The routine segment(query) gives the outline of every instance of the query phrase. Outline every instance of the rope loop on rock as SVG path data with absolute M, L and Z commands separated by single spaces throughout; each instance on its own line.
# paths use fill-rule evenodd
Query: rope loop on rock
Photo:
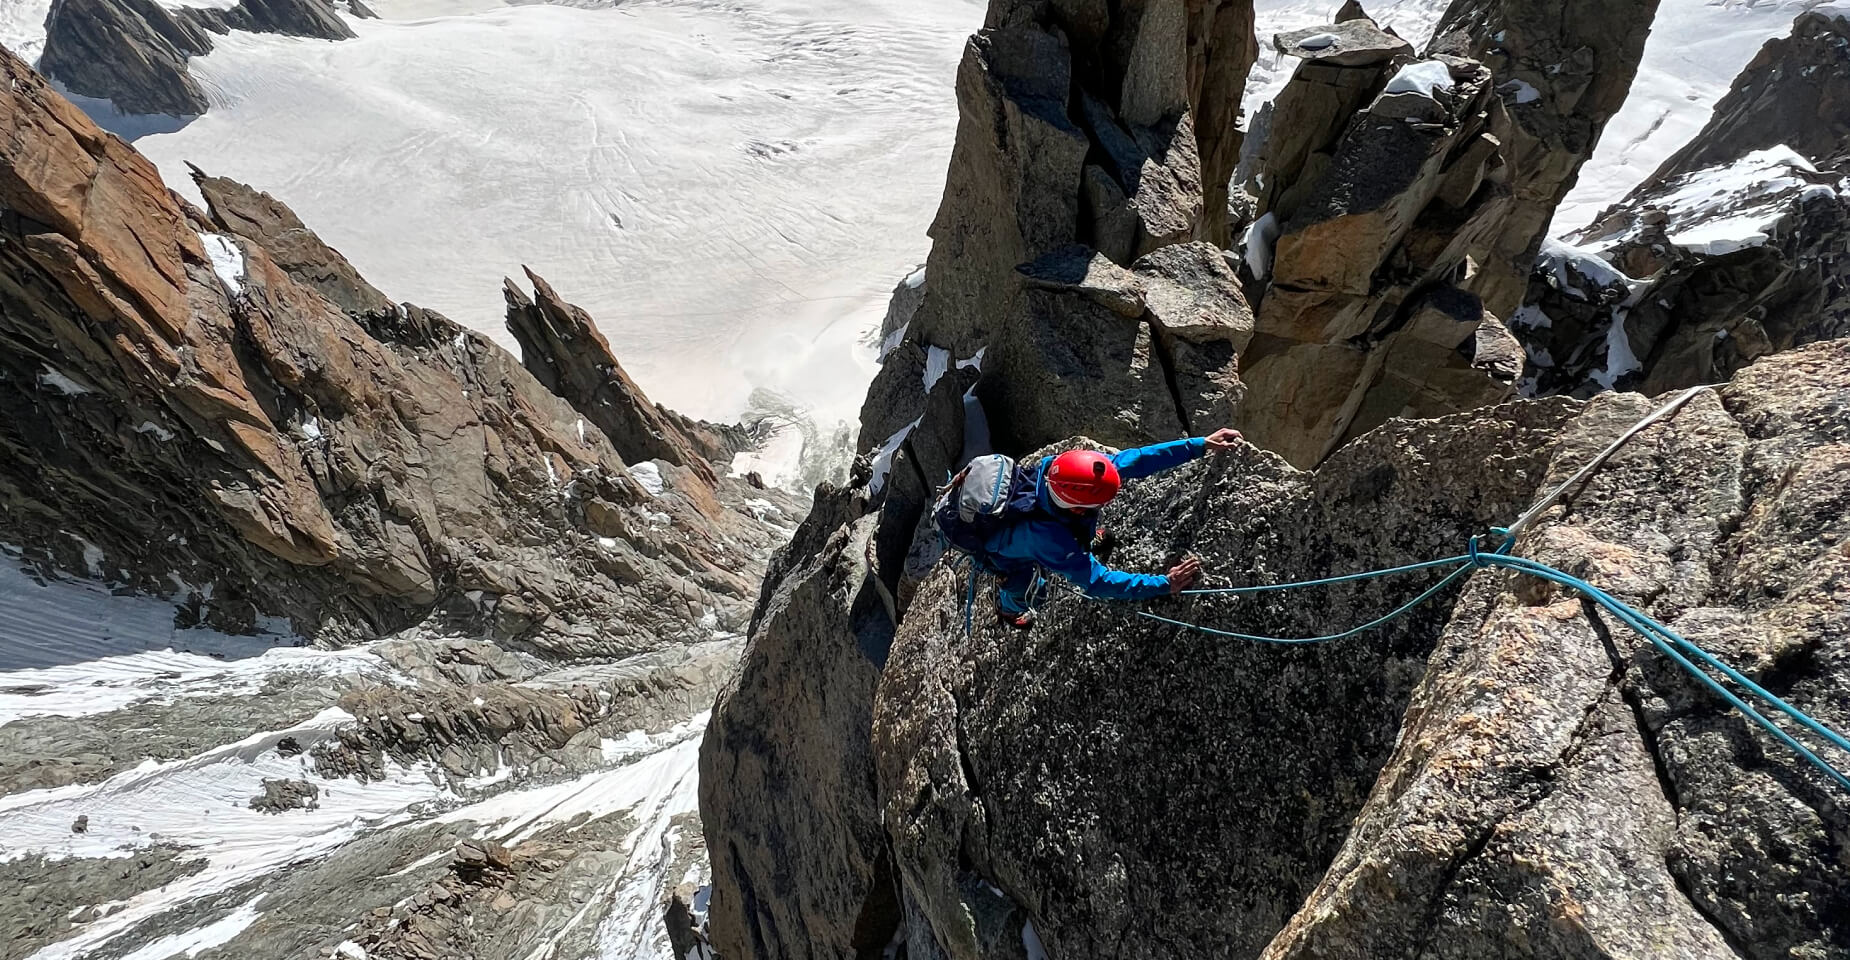
M 1494 527 L 1490 532 L 1502 542 L 1494 551 L 1482 550 L 1479 536 L 1470 537 L 1465 554 L 1401 566 L 1311 580 L 1237 587 L 1190 589 L 1178 592 L 1183 596 L 1240 595 L 1307 589 L 1446 568 L 1451 571 L 1415 597 L 1383 615 L 1351 629 L 1316 637 L 1290 638 L 1241 633 L 1177 619 L 1140 609 L 1135 612 L 1140 617 L 1207 635 L 1275 645 L 1308 645 L 1340 640 L 1383 627 L 1428 602 L 1469 572 L 1487 568 L 1510 570 L 1568 588 L 1607 611 L 1639 634 L 1667 659 L 1850 794 L 1850 777 L 1797 739 L 1711 673 L 1716 672 L 1747 695 L 1849 755 L 1850 739 L 1783 699 L 1664 624 L 1579 577 L 1543 563 L 1511 554 L 1519 533 L 1538 516 L 1592 474 L 1624 444 L 1647 427 L 1675 412 L 1707 386 L 1688 389 L 1631 427 L 1571 477 L 1545 495 L 1509 527 Z

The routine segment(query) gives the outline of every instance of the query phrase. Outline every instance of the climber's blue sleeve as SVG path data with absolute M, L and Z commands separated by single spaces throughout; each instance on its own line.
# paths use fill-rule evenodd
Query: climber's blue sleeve
M 1088 596 L 1107 599 L 1144 599 L 1166 595 L 1170 591 L 1166 576 L 1131 573 L 1113 569 L 1104 564 L 1078 543 L 1070 533 L 1055 524 L 1036 524 L 1036 560 L 1040 565 L 1076 585 Z
M 1150 476 L 1182 465 L 1202 456 L 1206 448 L 1206 439 L 1197 437 L 1173 441 L 1122 451 L 1113 457 L 1113 462 L 1124 481 Z

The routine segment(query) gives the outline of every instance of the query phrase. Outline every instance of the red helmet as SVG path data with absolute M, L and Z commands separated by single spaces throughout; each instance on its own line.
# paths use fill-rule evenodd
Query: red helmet
M 1097 509 L 1109 502 L 1119 492 L 1121 480 L 1117 469 L 1109 457 L 1096 451 L 1076 450 L 1057 455 L 1047 469 L 1045 478 L 1050 497 L 1056 505 L 1066 509 Z

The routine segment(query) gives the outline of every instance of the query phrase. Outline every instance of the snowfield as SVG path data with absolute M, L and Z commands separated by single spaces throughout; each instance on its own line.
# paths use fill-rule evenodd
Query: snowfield
M 891 285 L 923 258 L 957 119 L 952 84 L 965 36 L 981 23 L 983 5 L 975 0 L 908 4 L 893 0 L 638 0 L 615 7 L 419 3 L 379 4 L 383 16 L 423 16 L 445 7 L 470 14 L 399 20 L 348 20 L 360 37 L 336 43 L 234 33 L 192 66 L 214 107 L 176 132 L 141 137 L 135 145 L 158 163 L 169 184 L 192 194 L 186 161 L 280 196 L 388 295 L 438 310 L 508 345 L 500 280 L 528 264 L 596 318 L 619 358 L 655 400 L 694 416 L 731 420 L 745 412 L 754 389 L 774 390 L 829 422 L 853 419 L 874 365 L 861 337 L 880 320 Z

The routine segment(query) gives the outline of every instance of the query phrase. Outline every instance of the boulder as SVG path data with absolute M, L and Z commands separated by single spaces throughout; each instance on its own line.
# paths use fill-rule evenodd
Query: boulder
M 868 737 L 873 690 L 892 635 L 892 622 L 866 571 L 875 516 L 841 526 L 840 517 L 866 509 L 852 494 L 823 490 L 784 564 L 768 578 L 739 678 L 718 698 L 700 753 L 701 816 L 715 878 L 709 916 L 711 942 L 721 957 L 831 957 L 877 955 L 901 922 L 872 788 L 873 764 Z

